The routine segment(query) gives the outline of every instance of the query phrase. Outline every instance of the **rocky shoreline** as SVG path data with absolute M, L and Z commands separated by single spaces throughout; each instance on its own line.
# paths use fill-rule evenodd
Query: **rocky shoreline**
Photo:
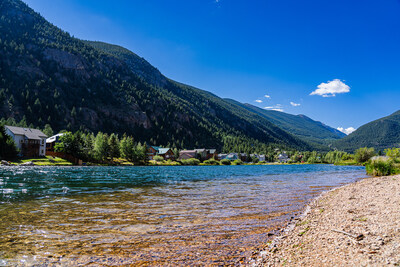
M 264 249 L 255 252 L 249 263 L 252 266 L 400 266 L 400 175 L 394 176 L 367 178 L 357 182 L 329 191 L 312 201 L 302 216 L 291 221 L 283 232 L 266 245 Z

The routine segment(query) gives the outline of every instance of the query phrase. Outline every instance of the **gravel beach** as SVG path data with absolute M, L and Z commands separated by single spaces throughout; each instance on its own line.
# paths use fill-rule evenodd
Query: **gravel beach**
M 355 183 L 338 188 L 328 192 L 313 201 L 308 207 L 303 217 L 291 221 L 283 233 L 278 236 L 262 250 L 255 252 L 250 265 L 257 266 L 400 266 L 400 175 L 395 176 L 367 178 Z

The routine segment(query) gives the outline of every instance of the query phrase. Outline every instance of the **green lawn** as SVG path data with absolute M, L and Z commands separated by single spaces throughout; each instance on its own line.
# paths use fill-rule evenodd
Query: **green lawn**
M 41 166 L 69 166 L 73 165 L 72 163 L 64 159 L 56 157 L 48 156 L 44 156 L 46 157 L 35 158 L 25 159 L 21 159 L 10 163 L 17 165 L 28 162 L 32 162 L 36 165 Z

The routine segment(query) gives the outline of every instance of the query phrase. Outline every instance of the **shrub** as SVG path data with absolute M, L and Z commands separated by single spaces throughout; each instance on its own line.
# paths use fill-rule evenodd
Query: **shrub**
M 239 159 L 238 159 L 234 161 L 233 160 L 232 165 L 242 165 L 243 163 L 243 161 Z
M 393 149 L 387 148 L 389 149 L 385 149 L 384 151 L 386 155 L 387 156 L 395 162 L 398 163 L 400 163 L 400 148 L 391 148 Z
M 366 164 L 366 168 L 367 174 L 377 176 L 384 176 L 393 174 L 397 171 L 393 163 L 393 160 L 382 157 L 375 157 L 377 158 L 371 160 Z
M 209 165 L 220 165 L 220 163 L 216 160 L 212 158 L 213 159 L 206 160 L 205 159 L 204 164 Z
M 164 159 L 162 156 L 156 155 L 152 158 L 157 162 L 161 162 L 165 160 Z
M 198 165 L 200 164 L 200 160 L 193 158 L 189 158 L 191 159 L 182 159 L 181 162 L 182 165 Z
M 355 153 L 355 158 L 356 162 L 361 163 L 367 162 L 370 159 L 375 155 L 375 151 L 374 148 L 369 148 L 365 147 L 363 148 L 359 148 Z
M 223 165 L 231 165 L 231 161 L 227 159 L 223 159 L 219 162 Z

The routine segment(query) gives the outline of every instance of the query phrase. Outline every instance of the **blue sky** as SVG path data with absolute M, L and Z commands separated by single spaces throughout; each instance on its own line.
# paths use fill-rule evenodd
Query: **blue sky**
M 27 4 L 57 26 L 82 39 L 103 41 L 124 46 L 146 59 L 168 77 L 212 92 L 219 96 L 253 104 L 257 106 L 278 109 L 294 114 L 303 114 L 334 127 L 358 127 L 365 123 L 390 114 L 400 109 L 400 0 L 375 1 L 365 0 L 302 0 L 257 0 L 253 1 L 235 0 L 172 0 L 168 1 L 144 0 L 56 0 L 24 0 Z

